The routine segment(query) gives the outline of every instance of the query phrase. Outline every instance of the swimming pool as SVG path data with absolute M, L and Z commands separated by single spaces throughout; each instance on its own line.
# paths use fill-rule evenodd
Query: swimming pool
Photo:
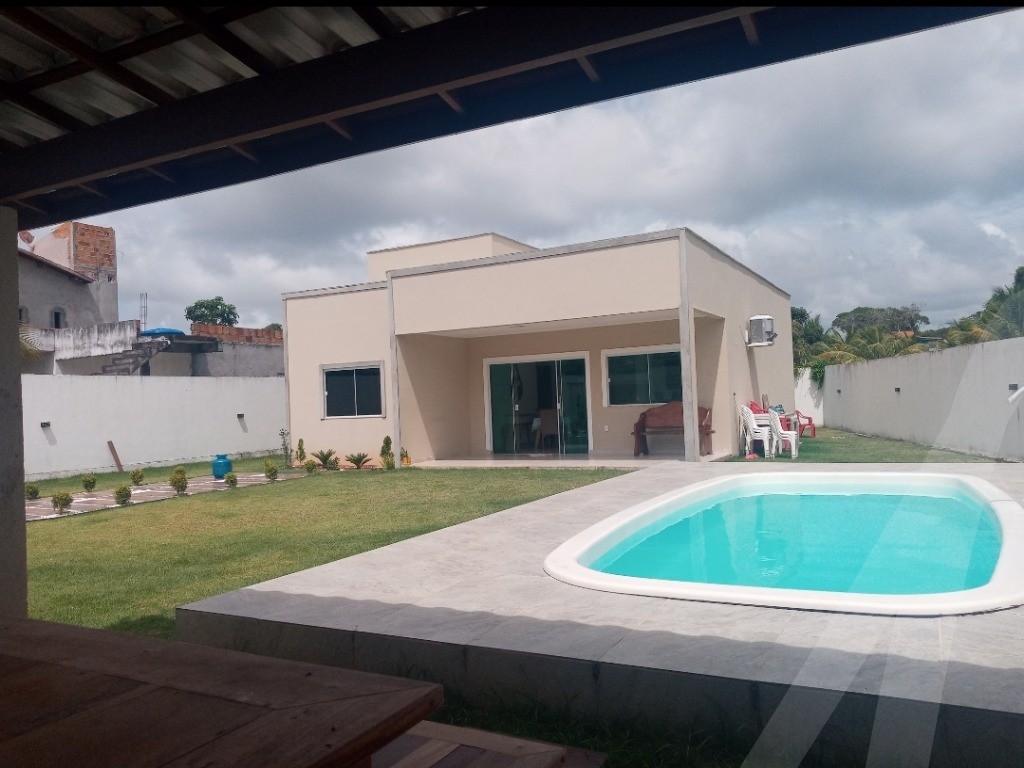
M 938 615 L 980 612 L 1024 604 L 1024 509 L 1008 495 L 980 478 L 960 475 L 856 472 L 802 473 L 745 474 L 698 483 L 626 509 L 566 541 L 547 557 L 544 570 L 559 580 L 593 589 L 642 595 L 753 605 L 892 615 Z

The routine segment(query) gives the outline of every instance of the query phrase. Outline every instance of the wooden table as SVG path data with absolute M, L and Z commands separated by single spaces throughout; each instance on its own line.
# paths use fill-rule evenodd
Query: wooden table
M 107 768 L 146 766 L 370 766 L 370 755 L 438 708 L 443 701 L 440 685 L 132 635 L 29 620 L 0 620 L 0 766 L 65 766 Z

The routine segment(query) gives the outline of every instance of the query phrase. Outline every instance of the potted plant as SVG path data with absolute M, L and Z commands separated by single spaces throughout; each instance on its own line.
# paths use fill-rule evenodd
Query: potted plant
M 400 459 L 403 466 L 411 466 L 412 462 L 408 452 L 405 448 L 400 448 Z

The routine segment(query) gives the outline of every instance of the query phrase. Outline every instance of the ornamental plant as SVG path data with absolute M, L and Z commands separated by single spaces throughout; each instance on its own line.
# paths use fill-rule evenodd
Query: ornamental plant
M 313 458 L 319 461 L 321 466 L 326 470 L 339 470 L 340 461 L 333 449 L 324 449 L 326 450 L 315 451 L 311 454 Z
M 304 468 L 307 473 L 310 474 L 316 473 L 318 469 L 318 463 L 312 459 L 309 459 L 304 462 Z
M 361 469 L 366 465 L 370 458 L 369 455 L 363 452 L 345 455 L 345 460 L 352 464 L 355 469 Z
M 271 481 L 275 481 L 278 476 L 278 468 L 276 464 L 268 459 L 265 459 L 264 466 L 265 467 L 264 472 L 265 476 Z
M 381 467 L 386 470 L 391 470 L 395 469 L 395 459 L 392 444 L 392 440 L 390 436 L 385 436 L 380 452 Z
M 38 485 L 32 484 L 27 484 L 24 486 L 25 492 L 25 497 L 30 500 L 34 500 L 39 498 L 40 492 Z
M 89 473 L 81 476 L 81 481 L 83 488 L 87 491 L 91 491 L 95 488 L 96 484 L 96 478 L 94 474 Z
M 177 495 L 185 495 L 188 484 L 188 479 L 183 467 L 179 467 L 170 475 L 169 482 L 172 488 L 176 491 Z
M 307 459 L 306 453 L 304 447 L 304 442 L 302 438 L 299 438 L 297 444 L 295 451 L 295 457 L 297 461 L 304 464 Z
M 125 485 L 121 485 L 114 490 L 114 498 L 117 503 L 122 506 L 129 505 L 132 494 L 131 486 Z
M 64 515 L 69 509 L 72 503 L 72 495 L 67 491 L 59 491 L 51 497 L 52 506 L 60 515 Z
M 237 487 L 238 481 L 237 476 L 234 472 L 230 472 L 224 475 L 224 480 L 229 487 L 233 488 Z
M 144 469 L 138 468 L 133 470 L 129 474 L 130 479 L 133 485 L 142 485 L 144 478 Z

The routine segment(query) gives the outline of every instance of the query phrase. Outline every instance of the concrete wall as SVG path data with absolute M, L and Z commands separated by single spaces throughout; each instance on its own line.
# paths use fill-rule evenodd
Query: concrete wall
M 989 457 L 1016 460 L 1024 460 L 1024 397 L 1011 405 L 1007 401 L 1012 383 L 1024 388 L 1024 338 L 964 346 L 935 352 L 827 367 L 824 389 L 824 418 L 831 427 Z
M 192 356 L 192 376 L 239 376 L 243 377 L 284 376 L 285 371 L 283 346 L 278 344 L 262 344 L 234 343 L 223 341 L 220 352 L 196 353 Z
M 237 455 L 274 451 L 280 444 L 279 430 L 285 426 L 286 411 L 284 381 L 278 378 L 180 378 L 124 376 L 50 376 L 22 375 L 25 442 L 24 472 L 27 479 L 58 475 L 72 475 L 87 471 L 112 471 L 117 468 L 106 442 L 112 441 L 125 468 L 211 459 L 218 453 Z
M 391 356 L 386 285 L 378 283 L 358 287 L 354 290 L 312 291 L 307 295 L 288 294 L 285 301 L 285 360 L 288 384 L 289 426 L 292 442 L 303 439 L 307 455 L 316 450 L 333 449 L 341 456 L 360 451 L 377 457 L 384 436 L 390 433 L 391 423 L 388 405 L 391 389 Z M 325 418 L 322 367 L 381 361 L 385 395 L 384 416 Z
M 59 309 L 64 310 L 66 326 L 75 327 L 117 322 L 118 316 L 116 283 L 90 283 L 54 269 L 27 257 L 18 257 L 18 284 L 19 288 L 18 305 L 28 310 L 28 324 L 43 328 L 52 327 L 52 310 Z
M 824 415 L 824 389 L 813 382 L 810 377 L 810 369 L 802 369 L 795 382 L 795 408 L 803 414 L 812 418 L 816 426 L 826 426 Z
M 792 335 L 789 295 L 695 234 L 687 230 L 684 235 L 688 293 L 695 324 L 694 355 L 700 405 L 713 407 L 715 451 L 732 453 L 738 449 L 737 406 L 767 394 L 772 404 L 781 404 L 791 411 L 794 401 Z M 764 347 L 748 347 L 745 342 L 750 317 L 757 315 L 771 315 L 774 319 L 774 330 L 778 335 L 773 345 Z M 716 351 L 718 356 L 718 376 L 713 386 L 709 383 L 701 384 L 702 370 L 706 377 L 713 367 Z M 706 399 L 710 391 L 714 393 L 711 404 Z
M 659 240 L 619 245 L 469 268 L 393 277 L 396 334 L 442 332 L 588 318 L 677 309 L 680 302 L 678 237 L 674 234 Z
M 385 280 L 388 271 L 437 264 L 476 259 L 535 250 L 530 246 L 493 233 L 489 233 L 468 237 L 371 252 L 366 255 L 370 282 Z

